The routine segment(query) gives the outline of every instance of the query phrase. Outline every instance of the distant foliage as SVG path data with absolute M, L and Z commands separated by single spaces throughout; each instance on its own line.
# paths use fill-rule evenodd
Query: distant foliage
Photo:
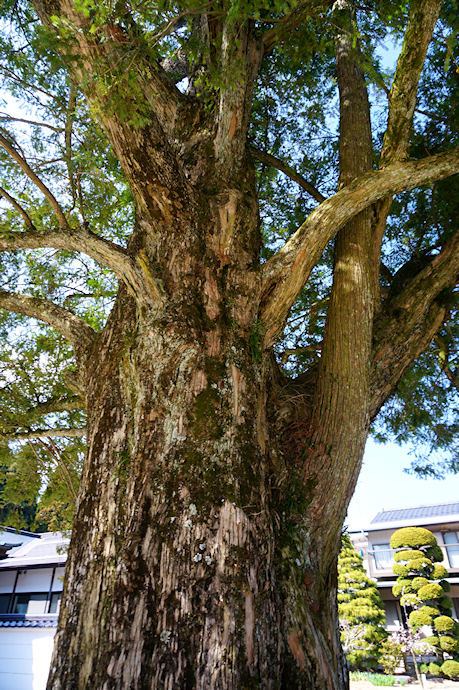
M 352 669 L 366 669 L 375 668 L 378 664 L 380 643 L 388 635 L 384 629 L 385 619 L 384 607 L 375 582 L 368 577 L 362 563 L 363 559 L 354 549 L 348 535 L 344 534 L 342 538 L 342 546 L 338 560 L 338 607 L 341 630 L 341 637 L 344 651 Z

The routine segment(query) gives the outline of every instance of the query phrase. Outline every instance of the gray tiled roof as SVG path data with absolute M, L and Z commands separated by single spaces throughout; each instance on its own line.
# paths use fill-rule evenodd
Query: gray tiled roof
M 451 502 L 453 503 L 431 505 L 384 511 L 379 512 L 372 520 L 370 524 L 379 523 L 386 523 L 408 520 L 417 521 L 415 520 L 423 519 L 443 517 L 459 516 L 459 502 Z
M 67 548 L 69 540 L 66 536 L 61 533 L 56 532 L 54 533 L 44 533 L 36 536 L 40 537 L 32 540 L 24 544 L 13 553 L 6 558 L 0 560 L 0 569 L 11 568 L 18 568 L 32 566 L 57 564 L 64 565 L 67 558 Z
M 52 628 L 57 627 L 58 617 L 57 615 L 39 615 L 35 616 L 31 615 L 22 616 L 14 615 L 0 615 L 0 627 L 29 627 Z

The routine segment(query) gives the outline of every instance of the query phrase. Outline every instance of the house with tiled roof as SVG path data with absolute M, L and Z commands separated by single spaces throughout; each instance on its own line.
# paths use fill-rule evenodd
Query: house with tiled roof
M 0 527 L 0 690 L 45 690 L 48 675 L 62 592 L 65 561 L 69 539 L 61 533 L 34 534 L 29 532 Z
M 428 528 L 435 536 L 444 556 L 443 564 L 449 572 L 448 582 L 452 585 L 449 595 L 453 600 L 453 618 L 459 621 L 459 501 L 441 504 L 423 505 L 410 508 L 402 508 L 394 510 L 381 510 L 363 531 L 349 533 L 355 548 L 364 556 L 364 563 L 368 573 L 376 582 L 385 606 L 387 626 L 387 630 L 394 630 L 402 625 L 403 614 L 398 601 L 392 594 L 392 588 L 396 580 L 392 570 L 393 562 L 393 552 L 390 547 L 390 540 L 393 533 L 400 528 L 414 526 Z

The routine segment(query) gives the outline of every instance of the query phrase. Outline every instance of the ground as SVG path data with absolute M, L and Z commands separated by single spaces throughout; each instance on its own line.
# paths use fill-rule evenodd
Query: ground
M 459 681 L 446 680 L 442 679 L 427 679 L 424 686 L 424 690 L 459 690 Z M 350 690 L 374 690 L 375 686 L 370 681 L 350 681 Z M 419 683 L 412 680 L 404 686 L 412 690 L 421 688 Z M 394 686 L 398 688 L 402 686 Z

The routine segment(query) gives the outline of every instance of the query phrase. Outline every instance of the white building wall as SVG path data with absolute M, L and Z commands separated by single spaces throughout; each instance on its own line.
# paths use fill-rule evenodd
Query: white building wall
M 0 630 L 0 690 L 45 690 L 51 659 L 56 628 L 2 628 Z

